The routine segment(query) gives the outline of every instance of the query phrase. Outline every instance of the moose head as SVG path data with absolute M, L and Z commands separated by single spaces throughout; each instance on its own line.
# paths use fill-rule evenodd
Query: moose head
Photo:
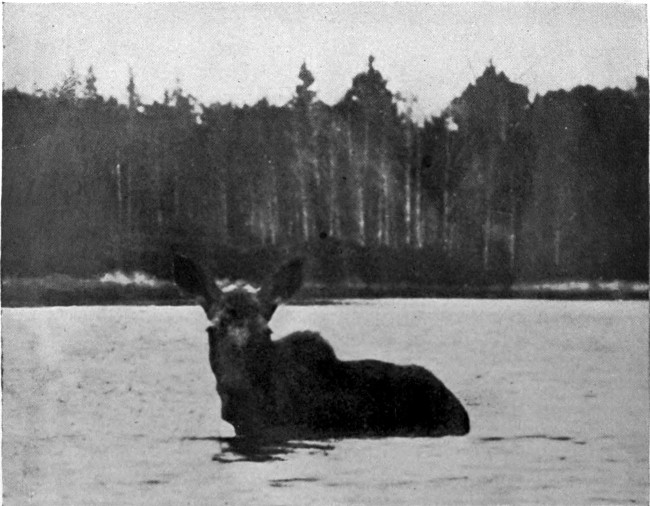
M 466 434 L 469 430 L 469 418 L 462 404 L 434 375 L 419 366 L 400 366 L 375 360 L 339 361 L 331 346 L 317 333 L 306 331 L 293 333 L 279 340 L 272 340 L 268 323 L 278 305 L 292 296 L 302 284 L 302 260 L 293 260 L 282 266 L 258 292 L 237 288 L 227 292 L 219 289 L 191 259 L 177 254 L 174 259 L 174 276 L 178 287 L 195 296 L 208 318 L 209 363 L 215 376 L 222 407 L 222 418 L 233 425 L 238 436 L 254 436 L 271 435 L 285 438 L 323 436 L 368 435 L 419 435 L 434 436 Z

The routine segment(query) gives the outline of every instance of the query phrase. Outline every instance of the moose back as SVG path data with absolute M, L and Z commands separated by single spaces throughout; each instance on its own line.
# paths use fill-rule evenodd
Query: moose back
M 291 438 L 362 436 L 428 436 L 465 435 L 471 430 L 468 414 L 458 399 L 429 371 L 417 365 L 402 366 L 375 360 L 342 361 L 337 358 L 331 345 L 317 333 L 308 331 L 295 332 L 279 340 L 272 340 L 268 324 L 278 304 L 295 293 L 302 283 L 302 260 L 294 260 L 282 266 L 256 294 L 240 288 L 223 293 L 193 261 L 181 254 L 174 257 L 174 274 L 177 285 L 197 298 L 208 318 L 209 362 L 215 376 L 222 407 L 222 418 L 233 425 L 237 436 Z

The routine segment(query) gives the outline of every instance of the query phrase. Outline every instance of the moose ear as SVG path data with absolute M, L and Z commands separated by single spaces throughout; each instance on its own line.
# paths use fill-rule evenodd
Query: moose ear
M 189 258 L 180 254 L 175 254 L 173 261 L 174 280 L 180 289 L 196 297 L 208 316 L 211 317 L 209 313 L 214 305 L 220 297 L 220 292 L 214 284 L 210 282 L 202 270 Z
M 302 273 L 304 261 L 302 258 L 295 258 L 282 266 L 261 289 L 260 296 L 263 305 L 262 314 L 267 321 L 270 319 L 278 305 L 282 302 L 288 299 L 299 289 L 302 284 Z

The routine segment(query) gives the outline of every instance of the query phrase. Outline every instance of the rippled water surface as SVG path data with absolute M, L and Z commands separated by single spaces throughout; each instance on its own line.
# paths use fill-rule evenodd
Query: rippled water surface
M 5 504 L 265 504 L 292 505 L 321 504 L 648 504 L 648 302 L 602 302 L 422 300 L 345 301 L 336 305 L 279 308 L 271 324 L 276 336 L 302 329 L 319 330 L 333 345 L 340 359 L 374 358 L 399 363 L 417 363 L 431 369 L 466 405 L 472 421 L 472 433 L 462 438 L 402 438 L 295 441 L 284 444 L 247 445 L 234 438 L 231 426 L 219 419 L 219 405 L 207 359 L 206 320 L 199 307 L 104 307 L 4 309 L 2 314 L 3 378 L 3 475 Z

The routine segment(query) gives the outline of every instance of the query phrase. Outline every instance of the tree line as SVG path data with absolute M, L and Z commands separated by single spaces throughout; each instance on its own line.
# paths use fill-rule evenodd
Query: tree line
M 265 98 L 253 105 L 202 104 L 178 85 L 159 102 L 142 104 L 132 74 L 128 80 L 128 104 L 98 95 L 92 66 L 84 79 L 73 70 L 57 88 L 26 93 L 13 89 L 3 91 L 2 266 L 4 276 L 38 276 L 54 273 L 88 276 L 114 269 L 141 269 L 168 278 L 170 250 L 179 250 L 207 260 L 221 273 L 260 277 L 272 262 L 294 253 L 311 257 L 309 276 L 316 281 L 440 283 L 474 284 L 562 278 L 648 279 L 648 80 L 638 76 L 635 89 L 596 89 L 591 86 L 549 92 L 530 101 L 528 89 L 491 65 L 438 115 L 417 123 L 411 114 L 412 101 L 391 90 L 370 56 L 366 70 L 356 75 L 342 99 L 332 106 L 321 102 L 311 88 L 316 79 L 303 63 L 293 98 L 283 106 L 270 105 Z

